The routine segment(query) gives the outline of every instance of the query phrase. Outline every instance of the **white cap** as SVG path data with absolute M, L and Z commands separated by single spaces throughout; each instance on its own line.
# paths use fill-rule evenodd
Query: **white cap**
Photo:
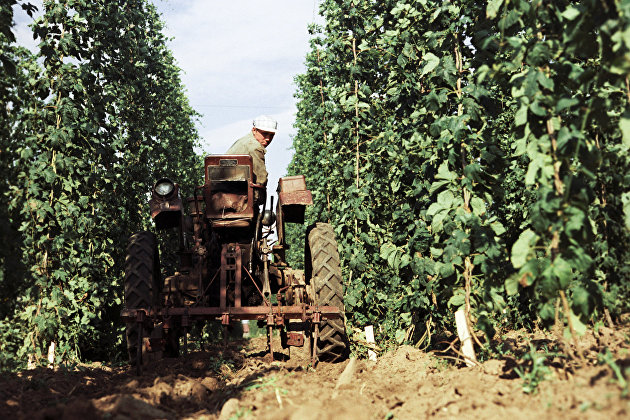
M 277 121 L 271 117 L 266 115 L 262 115 L 257 117 L 253 121 L 253 126 L 258 129 L 264 131 L 268 132 L 275 133 L 277 129 Z

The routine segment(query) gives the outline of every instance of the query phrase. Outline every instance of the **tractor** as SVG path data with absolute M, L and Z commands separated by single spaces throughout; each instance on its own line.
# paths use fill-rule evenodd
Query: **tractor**
M 273 357 L 272 334 L 278 329 L 283 349 L 292 346 L 304 347 L 312 361 L 339 361 L 347 356 L 348 342 L 346 335 L 342 277 L 338 249 L 331 224 L 317 223 L 306 229 L 304 270 L 297 270 L 290 267 L 285 258 L 287 248 L 285 225 L 289 223 L 304 223 L 305 207 L 313 203 L 303 175 L 279 178 L 276 207 L 272 196 L 270 209 L 266 209 L 266 187 L 253 183 L 252 158 L 248 155 L 209 155 L 204 158 L 205 182 L 193 189 L 193 197 L 182 199 L 178 184 L 166 178 L 159 179 L 153 186 L 149 203 L 150 212 L 157 230 L 170 230 L 177 234 L 177 268 L 173 275 L 162 278 L 157 235 L 148 231 L 137 232 L 129 238 L 125 263 L 124 286 L 125 305 L 120 317 L 126 322 L 126 340 L 130 361 L 141 374 L 143 363 L 156 354 L 177 357 L 183 340 L 184 353 L 188 351 L 188 333 L 193 323 L 219 322 L 227 329 L 234 321 L 253 320 L 266 329 L 269 354 Z

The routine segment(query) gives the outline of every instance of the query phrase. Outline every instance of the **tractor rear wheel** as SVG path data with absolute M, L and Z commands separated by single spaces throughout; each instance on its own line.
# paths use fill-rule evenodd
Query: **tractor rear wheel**
M 128 241 L 125 264 L 124 287 L 125 309 L 149 309 L 153 306 L 157 308 L 161 284 L 160 267 L 157 240 L 153 233 L 146 231 L 141 231 L 131 236 Z M 128 322 L 126 326 L 126 335 L 127 347 L 130 363 L 136 365 L 138 361 L 139 325 L 135 322 Z M 149 337 L 151 331 L 147 331 L 143 328 L 143 337 Z
M 329 223 L 316 223 L 307 230 L 307 243 L 305 255 L 306 280 L 314 294 L 313 299 L 314 303 L 321 306 L 335 306 L 342 312 L 342 319 L 327 320 L 321 322 L 317 346 L 317 355 L 319 360 L 332 362 L 341 361 L 347 356 L 348 342 L 345 330 L 345 311 L 343 299 L 343 285 L 338 248 L 333 229 Z

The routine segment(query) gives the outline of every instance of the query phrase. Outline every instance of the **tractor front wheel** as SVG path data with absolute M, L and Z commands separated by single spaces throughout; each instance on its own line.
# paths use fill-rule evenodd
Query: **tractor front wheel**
M 146 231 L 135 233 L 129 238 L 125 263 L 124 285 L 125 309 L 145 309 L 149 310 L 152 306 L 157 307 L 161 284 L 159 257 L 157 239 L 153 233 Z M 139 337 L 141 327 L 135 322 L 127 322 L 126 327 L 126 334 L 127 348 L 130 362 L 134 365 L 140 362 L 139 358 L 138 345 L 142 342 Z M 143 336 L 148 337 L 151 331 L 142 328 Z
M 317 356 L 319 360 L 332 362 L 341 361 L 347 356 L 348 348 L 348 342 L 345 330 L 345 311 L 343 297 L 343 283 L 340 265 L 340 259 L 337 244 L 332 226 L 327 223 L 316 223 L 307 230 L 307 243 L 305 255 L 306 281 L 314 295 L 312 299 L 314 303 L 320 306 L 335 306 L 342 312 L 342 319 L 322 321 L 317 342 Z

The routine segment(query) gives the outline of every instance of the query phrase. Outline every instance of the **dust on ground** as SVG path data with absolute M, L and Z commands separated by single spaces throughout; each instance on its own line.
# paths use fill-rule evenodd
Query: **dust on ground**
M 548 335 L 511 332 L 493 345 L 500 350 L 499 356 L 471 368 L 435 353 L 426 353 L 414 347 L 404 346 L 383 355 L 375 362 L 364 360 L 349 360 L 335 364 L 320 363 L 313 368 L 303 350 L 292 348 L 289 360 L 272 362 L 266 350 L 266 339 L 262 337 L 210 346 L 204 352 L 194 352 L 176 359 L 165 359 L 146 365 L 143 376 L 137 376 L 131 367 L 110 367 L 94 364 L 73 369 L 39 369 L 4 375 L 0 381 L 0 418 L 71 419 L 129 418 L 158 419 L 304 419 L 410 419 L 433 418 L 527 419 L 535 418 L 600 419 L 630 418 L 630 400 L 626 396 L 625 371 L 630 365 L 628 328 L 627 324 L 623 329 L 600 328 L 579 340 L 585 358 L 571 359 L 551 351 L 557 343 Z M 274 354 L 277 360 L 289 355 L 286 351 Z M 529 393 L 524 393 L 524 386 L 533 385 L 535 389 Z

